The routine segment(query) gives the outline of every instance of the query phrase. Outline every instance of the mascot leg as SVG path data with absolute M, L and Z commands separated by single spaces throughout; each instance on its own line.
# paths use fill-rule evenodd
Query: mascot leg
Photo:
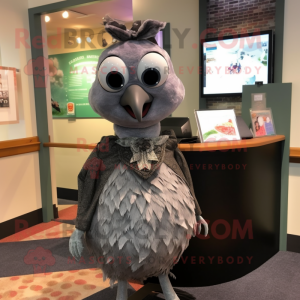
M 168 277 L 168 275 L 161 275 L 158 277 L 164 295 L 166 300 L 180 300 L 174 290 Z
M 119 282 L 118 280 L 117 296 L 116 300 L 127 300 L 128 298 L 127 290 L 128 286 L 128 285 L 127 281 L 124 281 L 120 280 Z

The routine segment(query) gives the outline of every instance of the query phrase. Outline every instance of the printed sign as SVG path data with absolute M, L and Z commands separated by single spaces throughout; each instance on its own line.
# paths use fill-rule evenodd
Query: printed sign
M 239 140 L 241 139 L 238 129 L 236 120 L 236 116 L 234 110 L 217 110 L 195 111 L 196 120 L 198 127 L 199 135 L 201 142 L 214 142 L 218 141 Z
M 96 77 L 96 69 L 99 57 L 104 49 L 98 49 L 100 50 L 95 50 L 71 53 L 64 54 L 50 55 L 49 58 L 53 60 L 53 64 L 57 71 L 54 76 L 50 77 L 51 89 L 51 94 L 52 112 L 53 118 L 68 118 L 69 115 L 73 115 L 77 118 L 99 118 L 99 115 L 94 112 L 89 104 L 88 95 L 90 89 Z

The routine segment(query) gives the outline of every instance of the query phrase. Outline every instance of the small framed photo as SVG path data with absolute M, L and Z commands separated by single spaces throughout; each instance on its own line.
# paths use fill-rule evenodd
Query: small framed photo
M 250 114 L 252 126 L 254 137 L 260 137 L 265 136 L 276 135 L 275 127 L 272 115 L 272 111 L 271 108 L 267 108 L 263 110 L 254 110 L 250 109 Z
M 230 109 L 228 110 L 215 110 L 195 111 L 195 115 L 198 128 L 199 136 L 201 143 L 210 142 L 224 141 L 241 140 L 237 124 L 236 117 L 234 109 Z
M 0 124 L 12 124 L 19 123 L 18 108 L 17 88 L 17 84 L 16 69 L 14 68 L 4 67 L 0 66 Z

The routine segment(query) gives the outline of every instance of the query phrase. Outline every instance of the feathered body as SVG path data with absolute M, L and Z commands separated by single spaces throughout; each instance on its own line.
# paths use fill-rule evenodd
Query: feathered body
M 120 163 L 108 180 L 99 199 L 99 204 L 93 219 L 91 227 L 86 236 L 87 242 L 97 258 L 104 275 L 111 279 L 111 284 L 116 280 L 132 280 L 140 282 L 151 276 L 158 276 L 162 274 L 168 274 L 189 243 L 189 239 L 194 233 L 194 229 L 196 224 L 194 200 L 189 189 L 180 177 L 164 163 L 146 180 L 137 175 L 134 171 L 127 168 L 124 164 Z

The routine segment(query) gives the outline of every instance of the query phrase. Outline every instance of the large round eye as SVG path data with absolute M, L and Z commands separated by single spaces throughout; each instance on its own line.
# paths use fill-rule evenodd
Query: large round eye
M 127 68 L 123 60 L 118 57 L 114 56 L 110 56 L 105 59 L 101 64 L 98 71 L 98 79 L 102 87 L 106 90 L 110 92 L 117 92 L 121 90 L 128 82 L 129 78 L 129 73 Z
M 152 88 L 160 86 L 165 82 L 168 76 L 169 72 L 169 67 L 167 62 L 163 56 L 157 53 L 148 53 L 143 57 L 139 63 L 138 67 L 137 72 L 138 77 L 141 82 L 148 87 Z

